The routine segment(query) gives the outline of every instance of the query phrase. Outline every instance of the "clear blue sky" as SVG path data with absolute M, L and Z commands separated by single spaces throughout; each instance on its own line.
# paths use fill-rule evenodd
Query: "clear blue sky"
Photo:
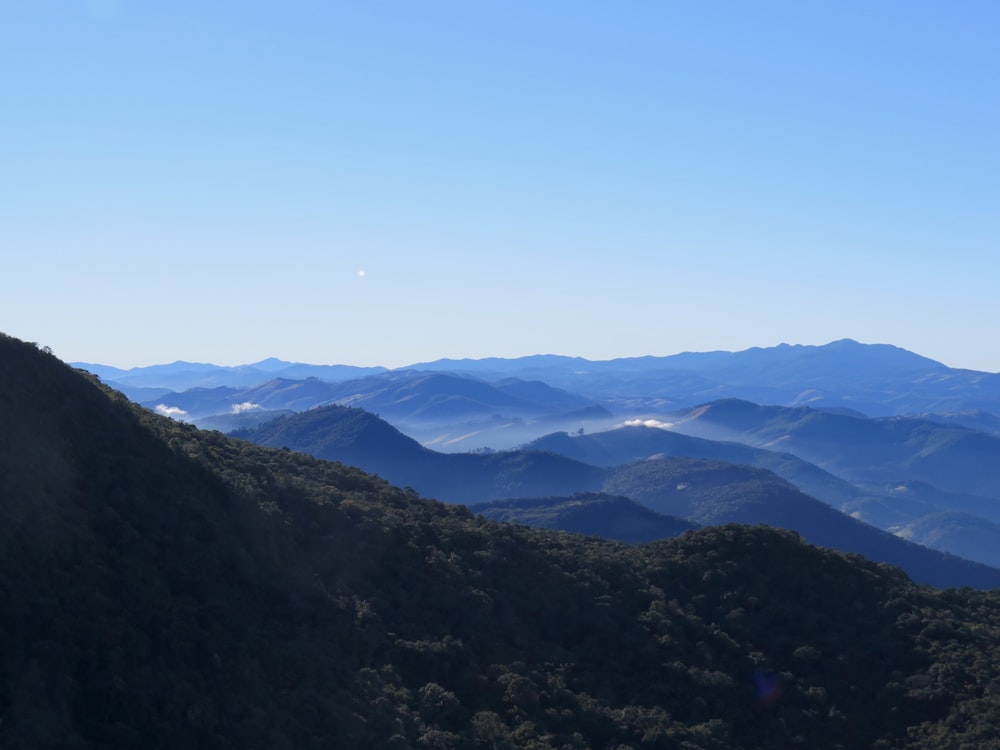
M 33 0 L 0 4 L 0 331 L 50 346 L 59 357 L 128 367 L 184 359 L 234 365 L 273 356 L 296 361 L 396 366 L 429 359 L 555 353 L 598 358 L 852 339 L 898 345 L 958 367 L 1000 371 L 1000 4 L 993 2 L 741 2 L 442 1 Z

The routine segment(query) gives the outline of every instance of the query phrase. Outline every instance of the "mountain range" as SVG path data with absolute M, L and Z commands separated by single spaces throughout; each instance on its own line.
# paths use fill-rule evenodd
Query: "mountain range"
M 573 531 L 634 527 L 636 508 L 626 504 L 581 504 L 569 496 L 585 493 L 603 492 L 627 498 L 656 513 L 681 518 L 690 524 L 759 523 L 798 532 L 808 541 L 903 567 L 917 581 L 939 585 L 990 588 L 1000 585 L 1000 570 L 929 549 L 865 524 L 804 493 L 769 470 L 720 461 L 647 454 L 642 461 L 630 456 L 617 466 L 594 466 L 552 451 L 528 448 L 498 452 L 454 454 L 432 452 L 371 413 L 349 407 L 327 406 L 275 420 L 233 435 L 269 447 L 286 448 L 361 468 L 428 497 L 469 506 L 478 511 L 483 503 L 489 517 Z M 612 444 L 619 435 L 634 446 L 636 430 L 652 438 L 667 434 L 651 428 L 627 428 L 600 435 L 564 437 L 571 442 Z M 806 463 L 788 456 L 784 460 L 800 474 L 811 474 Z M 540 502 L 528 503 L 527 499 L 548 497 L 550 502 L 543 514 Z M 653 528 L 663 528 L 661 520 L 650 521 Z M 622 535 L 605 532 L 610 538 L 623 539 Z M 596 517 L 582 520 L 590 512 Z
M 887 344 L 862 344 L 846 338 L 821 346 L 787 345 L 734 352 L 693 352 L 657 357 L 649 356 L 598 361 L 554 355 L 538 355 L 511 359 L 443 360 L 418 363 L 394 370 L 444 373 L 489 382 L 510 378 L 540 382 L 596 402 L 616 413 L 662 412 L 732 397 L 764 404 L 852 409 L 870 416 L 913 415 L 937 415 L 974 426 L 997 425 L 988 415 L 1000 414 L 1000 374 L 950 368 L 933 360 Z M 125 370 L 95 364 L 75 363 L 139 401 L 196 387 L 232 386 L 248 387 L 276 379 L 305 379 L 313 377 L 330 383 L 388 372 L 383 368 L 357 368 L 341 365 L 309 365 L 271 360 L 232 368 L 184 362 Z M 138 397 L 135 388 L 156 388 L 159 392 Z
M 0 336 L 0 741 L 7 748 L 259 747 L 334 748 L 737 748 L 988 747 L 1000 733 L 1000 680 L 991 665 L 999 662 L 1000 599 L 996 593 L 917 587 L 897 569 L 807 545 L 794 534 L 761 526 L 721 525 L 638 546 L 490 521 L 459 506 L 427 501 L 352 467 L 253 444 L 155 415 L 29 344 Z
M 159 389 L 144 405 L 209 429 L 228 431 L 257 427 L 281 416 L 327 404 L 357 405 L 377 414 L 427 448 L 455 453 L 524 448 L 558 453 L 583 463 L 606 466 L 658 455 L 700 457 L 747 464 L 774 471 L 802 491 L 854 517 L 940 550 L 992 564 L 989 541 L 999 520 L 995 463 L 1000 418 L 990 411 L 998 376 L 948 368 L 932 360 L 889 345 L 864 345 L 847 339 L 820 346 L 782 346 L 738 352 L 708 352 L 594 362 L 578 358 L 543 355 L 516 359 L 440 360 L 394 370 L 302 365 L 273 359 L 233 369 L 185 363 L 124 371 L 92 366 L 107 379 L 117 377 L 143 388 L 188 378 L 233 380 L 234 384 L 166 392 Z M 433 496 L 459 503 L 470 477 L 448 484 L 441 457 L 423 455 L 424 470 L 412 458 L 407 482 Z M 546 459 L 530 458 L 536 473 L 517 492 L 537 493 L 596 491 L 601 486 L 593 480 L 564 482 L 567 471 L 557 469 L 546 485 Z M 476 500 L 496 499 L 507 483 L 490 480 L 472 493 Z M 670 427 L 625 438 L 625 424 Z M 367 456 L 367 466 L 401 481 L 405 478 Z M 950 518 L 949 533 L 931 533 L 934 518 Z M 734 395 L 776 400 L 758 405 Z M 283 376 L 295 373 L 312 375 L 303 381 Z M 470 466 L 484 459 L 452 461 Z
M 795 534 L 761 526 L 717 525 L 638 546 L 487 520 L 463 507 L 425 500 L 358 469 L 278 448 L 267 448 L 158 416 L 29 344 L 0 336 L 0 744 L 8 748 L 258 747 L 335 748 L 757 748 L 989 747 L 1000 734 L 999 594 L 914 586 L 900 570 L 806 544 Z M 694 488 L 697 474 L 734 469 L 695 462 L 669 480 Z

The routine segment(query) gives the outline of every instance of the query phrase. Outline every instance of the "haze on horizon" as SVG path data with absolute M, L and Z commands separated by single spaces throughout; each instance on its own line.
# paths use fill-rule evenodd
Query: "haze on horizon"
M 893 344 L 956 367 L 998 372 L 1000 133 L 1000 6 L 987 2 L 794 3 L 510 3 L 300 2 L 292 6 L 260 1 L 143 3 L 132 0 L 39 0 L 0 8 L 3 116 L 0 120 L 0 236 L 5 251 L 0 286 L 0 331 L 48 346 L 62 359 L 129 367 L 179 360 L 241 365 L 273 356 L 290 361 L 395 366 L 436 359 L 556 353 L 596 359 L 827 342 L 843 338 Z

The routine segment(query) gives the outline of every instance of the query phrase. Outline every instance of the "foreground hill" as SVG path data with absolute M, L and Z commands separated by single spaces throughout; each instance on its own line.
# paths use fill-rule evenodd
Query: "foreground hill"
M 498 748 L 903 748 L 988 747 L 1000 733 L 1000 684 L 993 666 L 999 659 L 1000 598 L 995 594 L 915 588 L 898 570 L 806 546 L 792 534 L 756 527 L 717 527 L 639 548 L 484 521 L 462 508 L 423 501 L 354 469 L 197 430 L 144 412 L 32 347 L 0 338 L 0 711 L 3 748 Z

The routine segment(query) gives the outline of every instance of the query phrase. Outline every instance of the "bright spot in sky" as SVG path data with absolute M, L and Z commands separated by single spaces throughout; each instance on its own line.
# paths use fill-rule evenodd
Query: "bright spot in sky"
M 364 278 L 365 274 L 366 273 L 364 269 L 359 269 L 361 270 L 358 270 L 357 274 L 359 278 Z

